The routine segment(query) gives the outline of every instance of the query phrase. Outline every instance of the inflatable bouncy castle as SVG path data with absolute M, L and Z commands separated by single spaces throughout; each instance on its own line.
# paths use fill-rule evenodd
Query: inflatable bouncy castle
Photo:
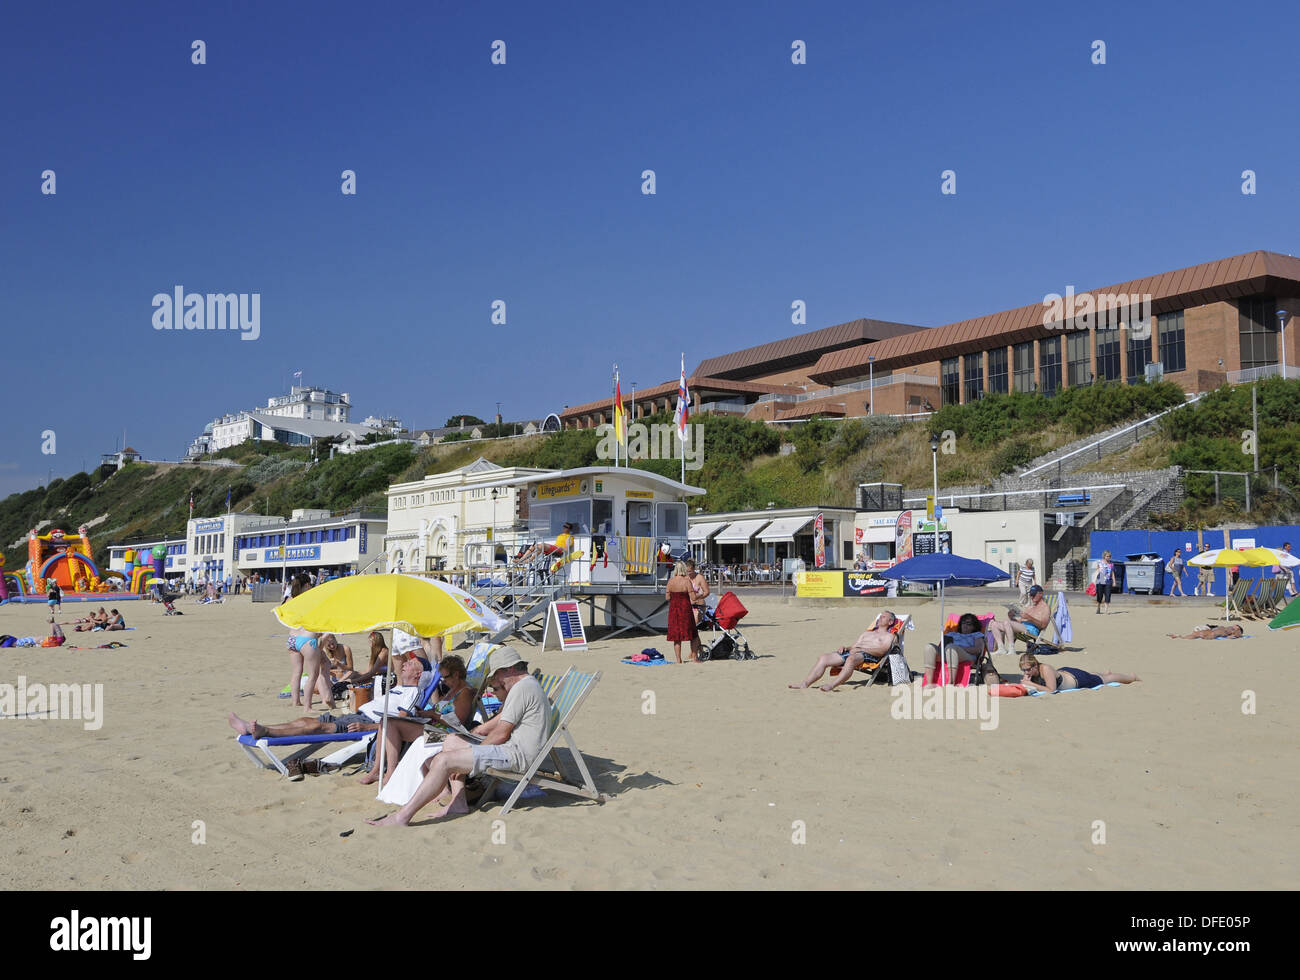
M 75 538 L 56 528 L 45 534 L 40 534 L 33 528 L 28 535 L 28 561 L 21 575 L 4 575 L 0 561 L 0 582 L 9 600 L 24 601 L 44 601 L 50 582 L 57 583 L 63 595 L 63 601 L 75 601 L 79 599 L 101 599 L 109 589 L 92 557 L 87 527 L 81 526 Z

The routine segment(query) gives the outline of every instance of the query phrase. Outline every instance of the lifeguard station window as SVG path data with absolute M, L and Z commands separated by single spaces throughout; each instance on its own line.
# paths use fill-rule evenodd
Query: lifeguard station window
M 687 537 L 687 524 L 688 520 L 687 505 L 680 503 L 658 503 L 658 536 L 662 537 L 683 538 Z
M 609 536 L 613 532 L 613 500 L 606 498 L 594 498 L 592 502 L 592 534 Z
M 628 536 L 637 537 L 650 537 L 653 533 L 653 503 L 642 501 L 628 501 L 626 523 Z

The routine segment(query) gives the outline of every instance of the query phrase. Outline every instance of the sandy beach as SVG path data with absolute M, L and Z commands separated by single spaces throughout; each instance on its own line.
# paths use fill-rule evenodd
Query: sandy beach
M 1138 673 L 1141 684 L 1048 697 L 1002 700 L 994 730 L 981 731 L 979 720 L 903 720 L 891 716 L 891 690 L 852 683 L 834 693 L 788 690 L 820 654 L 850 642 L 884 604 L 829 605 L 741 595 L 751 610 L 742 627 L 761 660 L 637 668 L 618 661 L 650 645 L 673 657 L 662 637 L 594 638 L 589 652 L 564 653 L 517 645 L 532 667 L 599 669 L 604 676 L 572 728 L 608 801 L 602 805 L 554 794 L 509 813 L 502 844 L 494 806 L 448 822 L 381 831 L 363 821 L 393 810 L 344 773 L 291 781 L 251 765 L 226 723 L 227 711 L 273 723 L 297 716 L 276 694 L 288 678 L 284 633 L 269 607 L 241 597 L 216 607 L 182 602 L 184 617 L 166 618 L 154 603 L 123 603 L 130 633 L 69 635 L 73 645 L 123 640 L 129 649 L 4 649 L 1 682 L 103 684 L 103 727 L 87 731 L 83 721 L 0 719 L 6 752 L 0 766 L 0 848 L 9 889 L 594 888 L 655 889 L 853 888 L 1280 889 L 1300 886 L 1294 840 L 1300 811 L 1294 735 L 1300 696 L 1291 682 L 1299 633 L 1269 633 L 1264 623 L 1248 623 L 1244 640 L 1173 641 L 1165 633 L 1187 631 L 1223 612 L 1211 602 L 1156 604 L 1129 596 L 1105 617 L 1073 598 L 1076 648 L 1049 663 Z M 938 625 L 938 603 L 901 601 L 891 607 L 917 616 L 906 650 L 914 671 Z M 0 607 L 0 633 L 44 635 L 45 606 Z M 989 599 L 957 608 L 1000 609 L 1006 592 L 990 590 Z M 995 660 L 1003 674 L 1019 675 L 1014 657 Z M 1242 712 L 1246 691 L 1254 691 L 1255 713 Z

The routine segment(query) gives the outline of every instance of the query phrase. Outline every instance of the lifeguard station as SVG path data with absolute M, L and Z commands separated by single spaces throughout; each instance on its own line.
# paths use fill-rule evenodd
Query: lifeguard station
M 622 467 L 588 467 L 527 476 L 501 482 L 480 484 L 482 488 L 510 485 L 528 488 L 520 503 L 531 541 L 551 550 L 542 561 L 542 567 L 509 567 L 504 577 L 494 574 L 489 585 L 471 590 L 512 622 L 491 639 L 494 643 L 515 635 L 533 644 L 538 640 L 524 630 L 544 626 L 552 601 L 575 600 L 588 608 L 587 625 L 614 629 L 614 636 L 633 629 L 658 630 L 666 628 L 668 606 L 663 593 L 673 558 L 688 551 L 688 498 L 707 491 L 645 470 Z M 555 543 L 566 523 L 574 525 L 573 537 L 558 548 Z

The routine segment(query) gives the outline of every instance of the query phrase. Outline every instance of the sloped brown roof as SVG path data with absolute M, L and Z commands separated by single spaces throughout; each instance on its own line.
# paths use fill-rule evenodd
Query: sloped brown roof
M 987 349 L 994 338 L 1007 345 L 1053 335 L 1051 330 L 1044 326 L 1045 308 L 1041 301 L 1032 305 L 918 331 L 868 344 L 823 354 L 809 375 L 818 384 L 832 385 L 868 373 L 868 355 L 874 355 L 877 369 L 894 369 Z M 1151 294 L 1153 315 L 1263 293 L 1300 295 L 1300 259 L 1272 252 L 1258 251 L 1090 291 L 1095 293 Z
M 815 363 L 819 357 L 840 349 L 900 336 L 924 329 L 920 326 L 868 319 L 858 319 L 701 361 L 694 373 L 701 376 L 738 379 Z
M 791 386 L 742 382 L 712 377 L 691 375 L 686 381 L 693 402 L 696 394 L 708 391 L 729 394 L 764 394 L 794 390 Z M 612 393 L 601 399 L 565 409 L 558 417 L 564 419 L 599 411 L 612 409 L 613 397 Z M 675 379 L 649 388 L 636 390 L 636 401 L 672 394 L 675 398 L 678 389 L 679 381 Z M 631 405 L 632 391 L 623 391 L 624 403 Z

